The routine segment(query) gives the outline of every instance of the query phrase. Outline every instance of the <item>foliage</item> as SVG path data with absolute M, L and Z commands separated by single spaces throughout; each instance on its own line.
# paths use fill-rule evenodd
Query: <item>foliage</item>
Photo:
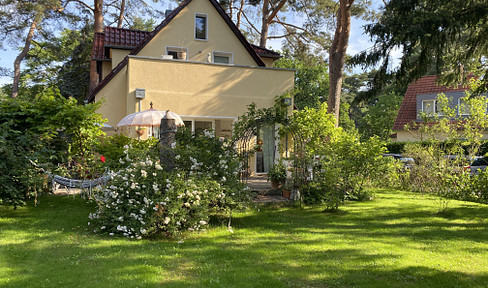
M 316 154 L 317 156 L 326 144 L 327 146 L 330 141 L 334 141 L 337 136 L 337 132 L 342 131 L 342 129 L 335 129 L 335 120 L 333 115 L 327 113 L 327 103 L 322 103 L 318 109 L 305 107 L 303 110 L 296 111 L 293 115 L 293 123 L 300 132 L 302 138 L 306 140 L 306 158 L 312 159 Z
M 480 75 L 486 74 L 486 53 L 488 46 L 486 34 L 488 26 L 488 4 L 483 0 L 466 1 L 458 0 L 430 0 L 414 1 L 392 0 L 385 4 L 382 15 L 377 23 L 367 25 L 365 30 L 376 42 L 372 49 L 366 50 L 356 57 L 355 62 L 371 66 L 380 65 L 380 70 L 375 79 L 375 84 L 382 84 L 394 73 L 397 82 L 407 84 L 427 73 L 431 67 L 435 67 L 435 74 L 442 74 L 442 82 L 457 85 L 462 82 L 469 73 Z M 391 60 L 390 56 L 399 49 L 403 52 L 400 66 L 392 71 L 388 69 Z M 478 91 L 486 90 L 486 76 L 483 84 Z
M 179 129 L 177 133 L 177 143 L 173 145 L 174 161 L 176 165 L 176 169 L 170 172 L 166 171 L 160 162 L 154 150 L 144 154 L 146 158 L 141 160 L 133 160 L 130 155 L 137 155 L 129 145 L 125 145 L 123 150 L 124 156 L 118 161 L 126 167 L 116 173 L 109 183 L 109 187 L 95 194 L 94 198 L 98 206 L 98 210 L 90 216 L 96 226 L 95 231 L 139 239 L 152 234 L 161 233 L 167 236 L 174 236 L 184 231 L 197 231 L 205 229 L 211 213 L 224 212 L 231 214 L 235 210 L 242 207 L 248 199 L 247 188 L 239 182 L 238 175 L 240 167 L 228 141 L 222 138 L 216 139 L 211 132 L 207 132 L 203 135 L 192 135 L 188 129 Z M 119 141 L 124 139 L 115 138 Z
M 268 181 L 271 181 L 279 183 L 283 183 L 286 181 L 287 177 L 286 172 L 287 174 L 287 168 L 283 162 L 281 158 L 280 161 L 276 163 L 270 168 L 268 174 L 267 172 Z
M 382 141 L 375 137 L 362 142 L 354 131 L 346 131 L 341 128 L 335 128 L 335 120 L 332 115 L 327 113 L 327 108 L 325 103 L 318 109 L 306 109 L 294 113 L 293 121 L 300 130 L 307 143 L 305 150 L 308 163 L 311 163 L 313 172 L 312 181 L 304 190 L 305 202 L 312 203 L 319 201 L 326 204 L 327 208 L 336 209 L 345 198 L 362 200 L 369 197 L 364 192 L 364 188 L 371 181 L 383 175 L 388 169 L 387 161 L 380 155 L 386 151 Z
M 145 159 L 150 152 L 156 145 L 158 141 L 157 139 L 151 138 L 147 140 L 139 140 L 128 137 L 122 134 L 118 135 L 102 137 L 99 142 L 95 143 L 94 150 L 99 154 L 104 156 L 106 160 L 106 167 L 114 172 L 126 167 L 126 163 L 120 160 L 125 158 L 124 146 L 128 145 L 132 148 L 128 151 L 130 159 L 141 160 Z
M 361 135 L 362 139 L 367 139 L 373 136 L 377 136 L 386 141 L 390 140 L 390 136 L 393 132 L 392 128 L 401 104 L 402 98 L 392 92 L 388 94 L 380 95 L 376 101 L 370 105 L 367 106 L 361 117 L 357 119 L 358 127 L 358 131 Z
M 324 102 L 327 98 L 329 86 L 328 79 L 328 66 L 322 61 L 313 61 L 313 63 L 308 63 L 305 61 L 292 57 L 283 57 L 274 63 L 275 67 L 280 68 L 295 69 L 294 104 L 300 110 L 306 107 L 313 108 L 318 107 L 319 103 Z
M 25 100 L 20 97 L 16 99 L 4 99 L 0 101 L 0 125 L 2 133 L 0 135 L 0 155 L 2 160 L 0 164 L 0 202 L 16 206 L 23 205 L 25 199 L 36 194 L 43 183 L 44 179 L 30 162 L 33 162 L 53 170 L 60 163 L 66 163 L 74 157 L 80 162 L 86 161 L 92 157 L 91 150 L 92 143 L 103 133 L 99 128 L 102 122 L 101 115 L 95 112 L 100 104 L 92 104 L 84 106 L 77 105 L 76 100 L 63 98 L 56 92 L 39 95 L 35 101 Z

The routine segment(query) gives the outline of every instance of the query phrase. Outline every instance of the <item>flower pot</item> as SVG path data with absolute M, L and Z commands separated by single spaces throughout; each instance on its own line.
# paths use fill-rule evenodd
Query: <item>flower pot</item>
M 181 60 L 186 60 L 187 56 L 187 52 L 185 51 L 180 51 L 182 52 L 177 52 L 178 59 Z
M 291 191 L 289 190 L 282 190 L 282 196 L 288 199 L 290 199 L 291 193 Z
M 275 181 L 271 180 L 271 188 L 274 190 L 281 188 L 282 184 L 282 183 Z

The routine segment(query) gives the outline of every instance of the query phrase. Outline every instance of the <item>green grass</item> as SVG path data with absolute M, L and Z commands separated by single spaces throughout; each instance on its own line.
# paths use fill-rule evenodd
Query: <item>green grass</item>
M 233 222 L 234 233 L 228 233 L 223 225 L 215 224 L 209 231 L 199 234 L 189 234 L 182 244 L 178 240 L 156 239 L 136 241 L 92 234 L 87 224 L 87 215 L 94 210 L 92 205 L 71 197 L 50 196 L 42 198 L 37 209 L 30 206 L 16 210 L 0 206 L 0 287 L 488 287 L 488 206 L 451 200 L 447 213 L 436 214 L 438 204 L 434 198 L 417 194 L 395 191 L 377 191 L 375 200 L 367 202 L 349 203 L 336 214 L 323 213 L 321 207 L 308 207 L 304 209 L 270 207 L 237 215 Z

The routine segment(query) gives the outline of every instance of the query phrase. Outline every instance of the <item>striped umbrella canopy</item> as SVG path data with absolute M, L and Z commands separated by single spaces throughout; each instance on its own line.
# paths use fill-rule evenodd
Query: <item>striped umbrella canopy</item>
M 168 111 L 162 111 L 151 108 L 150 109 L 125 116 L 117 125 L 117 127 L 128 126 L 146 126 L 148 127 L 159 126 L 161 122 L 161 118 L 167 115 L 167 119 L 175 119 L 175 124 L 178 126 L 184 126 L 183 121 L 179 115 L 173 112 Z

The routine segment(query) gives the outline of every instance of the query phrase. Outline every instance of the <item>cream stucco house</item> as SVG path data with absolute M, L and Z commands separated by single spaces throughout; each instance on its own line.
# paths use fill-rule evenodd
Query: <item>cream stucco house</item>
M 188 127 L 195 131 L 211 128 L 215 130 L 216 136 L 230 136 L 232 132 L 232 125 L 238 117 L 247 111 L 247 105 L 253 102 L 259 107 L 269 107 L 273 105 L 275 96 L 280 95 L 292 90 L 294 85 L 294 71 L 290 70 L 273 68 L 273 61 L 279 58 L 278 53 L 249 44 L 220 6 L 215 0 L 185 0 L 179 7 L 167 14 L 165 20 L 151 32 L 106 27 L 104 33 L 96 33 L 93 46 L 92 58 L 97 61 L 100 84 L 88 95 L 88 101 L 104 101 L 99 111 L 108 119 L 108 124 L 114 126 L 125 116 L 132 113 L 149 109 L 151 101 L 157 110 L 170 110 L 180 115 Z M 263 151 L 262 155 L 258 155 L 253 168 L 257 172 L 266 172 L 276 152 L 276 144 L 273 151 Z M 261 139 L 273 141 L 273 129 L 263 129 Z M 135 137 L 134 131 L 122 130 L 122 132 Z M 143 137 L 151 136 L 152 130 L 148 129 Z

